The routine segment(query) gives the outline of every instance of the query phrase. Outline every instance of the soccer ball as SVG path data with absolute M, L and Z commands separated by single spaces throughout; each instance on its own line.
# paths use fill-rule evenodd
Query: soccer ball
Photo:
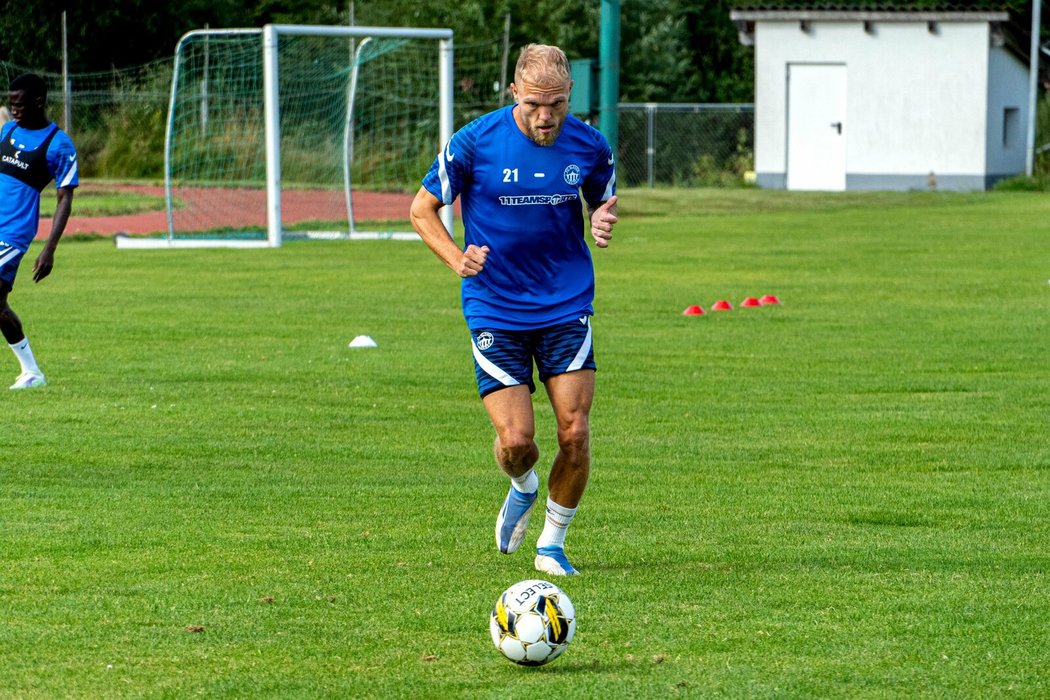
M 524 580 L 510 587 L 500 595 L 490 616 L 490 632 L 494 645 L 508 659 L 521 665 L 538 666 L 550 662 L 562 654 L 574 637 L 576 626 L 576 617 L 574 607 L 570 599 L 558 586 L 543 580 Z

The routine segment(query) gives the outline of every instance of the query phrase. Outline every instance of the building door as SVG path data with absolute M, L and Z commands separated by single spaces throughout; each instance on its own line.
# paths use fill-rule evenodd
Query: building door
M 846 186 L 846 66 L 842 64 L 788 64 L 787 165 L 787 190 L 811 190 L 844 191 Z

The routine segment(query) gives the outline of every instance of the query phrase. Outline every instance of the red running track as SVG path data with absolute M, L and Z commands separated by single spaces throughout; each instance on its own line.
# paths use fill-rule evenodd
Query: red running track
M 175 211 L 176 230 L 180 229 L 190 209 L 194 210 L 199 231 L 219 227 L 266 227 L 265 191 L 257 189 L 177 188 L 173 193 L 177 200 L 187 205 L 187 213 Z M 167 216 L 162 204 L 161 210 L 124 215 L 99 217 L 78 216 L 75 196 L 72 214 L 65 230 L 65 234 L 145 234 L 166 233 L 168 229 Z M 285 190 L 282 194 L 282 219 L 290 224 L 306 221 L 339 221 L 345 217 L 342 193 L 302 190 Z M 399 193 L 355 192 L 352 199 L 356 221 L 373 220 L 406 220 L 413 195 Z M 86 184 L 83 189 L 137 193 L 164 198 L 164 187 L 152 185 L 104 185 Z M 51 218 L 41 218 L 36 238 L 46 238 L 50 232 Z

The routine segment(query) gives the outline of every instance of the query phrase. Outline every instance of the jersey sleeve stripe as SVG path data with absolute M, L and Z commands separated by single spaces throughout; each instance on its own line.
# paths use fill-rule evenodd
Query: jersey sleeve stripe
M 604 194 L 603 192 L 602 201 L 606 201 L 612 197 L 615 192 L 616 174 L 615 167 L 608 182 Z
M 69 186 L 77 177 L 78 167 L 76 160 L 74 160 L 71 166 L 63 178 L 61 182 L 57 184 L 57 188 L 61 188 Z
M 437 156 L 438 168 L 438 175 L 441 188 L 442 199 L 442 203 L 447 206 L 453 203 L 452 193 L 446 163 L 446 157 L 445 155 L 447 148 Z

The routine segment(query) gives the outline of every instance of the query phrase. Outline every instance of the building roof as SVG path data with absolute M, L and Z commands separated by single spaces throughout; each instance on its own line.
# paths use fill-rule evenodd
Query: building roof
M 972 21 L 1005 22 L 1010 20 L 1010 13 L 1004 9 L 965 9 L 916 5 L 889 7 L 885 5 L 873 5 L 818 3 L 806 5 L 765 3 L 732 8 L 731 19 L 748 21 L 761 20 L 771 21 L 824 20 L 894 21 Z
M 761 10 L 765 11 L 780 10 L 849 11 L 908 12 L 973 12 L 1008 11 L 1017 6 L 1020 0 L 1015 0 L 1011 3 L 1001 0 L 914 0 L 910 2 L 903 2 L 892 0 L 845 0 L 838 2 L 801 2 L 797 0 L 736 0 L 730 4 L 733 10 Z
M 987 22 L 993 25 L 994 38 L 1022 60 L 1028 61 L 1029 31 L 1021 25 L 1016 14 L 1012 16 L 1007 3 L 978 0 L 947 2 L 914 2 L 906 3 L 881 0 L 857 0 L 853 2 L 807 2 L 767 0 L 735 0 L 729 16 L 737 24 L 742 44 L 751 45 L 753 41 L 754 22 L 759 21 L 795 21 L 924 22 L 933 24 L 940 22 Z

